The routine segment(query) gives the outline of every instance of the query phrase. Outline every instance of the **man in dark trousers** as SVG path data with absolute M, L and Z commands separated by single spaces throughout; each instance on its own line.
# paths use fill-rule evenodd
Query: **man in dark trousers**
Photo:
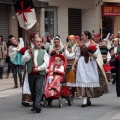
M 34 48 L 32 48 L 30 47 L 25 53 L 22 58 L 22 61 L 26 62 L 27 64 L 28 80 L 29 84 L 32 97 L 33 103 L 33 109 L 32 107 L 31 111 L 36 111 L 36 113 L 40 113 L 41 109 L 41 104 L 42 94 L 42 90 L 43 82 L 45 79 L 45 71 L 48 65 L 49 61 L 49 55 L 43 50 L 41 48 L 42 41 L 41 38 L 36 38 L 34 41 Z

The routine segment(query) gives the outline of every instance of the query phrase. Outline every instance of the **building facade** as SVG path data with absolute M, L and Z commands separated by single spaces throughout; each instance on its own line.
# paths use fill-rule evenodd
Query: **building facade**
M 103 36 L 107 34 L 108 33 L 113 33 L 115 38 L 116 36 L 118 31 L 120 31 L 120 0 L 103 0 L 102 3 L 103 1 L 102 10 L 102 30 Z
M 56 36 L 54 35 L 59 34 L 64 42 L 69 34 L 81 35 L 81 32 L 87 30 L 88 30 L 93 33 L 96 32 L 100 32 L 101 26 L 101 5 L 99 5 L 97 0 L 60 0 L 43 0 L 49 3 L 49 7 L 47 9 L 45 8 L 41 9 L 41 24 L 40 22 L 41 33 L 42 37 L 43 35 L 52 34 L 52 36 Z M 52 19 L 52 25 L 50 25 L 50 21 L 51 21 L 50 15 L 48 15 L 51 10 L 54 9 L 53 11 L 55 12 L 54 15 L 54 17 Z M 47 27 L 47 25 L 51 26 L 52 27 Z M 46 27 L 43 26 L 45 25 Z M 53 8 L 51 9 L 49 8 Z M 51 31 L 52 30 L 54 31 Z
M 57 34 L 59 34 L 60 35 L 62 40 L 65 42 L 66 38 L 69 34 L 81 35 L 81 32 L 87 30 L 88 30 L 93 33 L 96 32 L 100 32 L 102 28 L 101 11 L 101 5 L 98 0 L 52 0 L 42 0 L 43 3 L 45 3 L 45 6 L 44 4 L 42 5 L 40 0 L 33 0 L 35 6 L 37 18 L 37 22 L 35 25 L 29 32 L 30 33 L 34 31 L 38 32 L 42 36 L 49 35 L 54 36 Z M 4 0 L 0 0 L 0 16 L 3 16 L 1 17 L 0 18 L 0 34 L 2 34 L 6 41 L 9 34 L 12 34 L 16 36 L 17 37 L 22 37 L 25 39 L 27 39 L 27 32 L 21 28 L 20 28 L 16 17 L 15 14 L 14 8 L 12 4 L 12 0 L 6 0 L 8 2 L 4 2 L 6 1 Z M 47 6 L 46 4 L 47 2 Z

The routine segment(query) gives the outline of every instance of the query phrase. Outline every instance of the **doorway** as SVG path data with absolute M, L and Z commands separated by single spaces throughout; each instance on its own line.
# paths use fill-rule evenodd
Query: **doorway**
M 114 33 L 114 17 L 112 16 L 103 16 L 102 19 L 102 34 L 103 38 L 106 38 L 107 34 L 110 33 Z

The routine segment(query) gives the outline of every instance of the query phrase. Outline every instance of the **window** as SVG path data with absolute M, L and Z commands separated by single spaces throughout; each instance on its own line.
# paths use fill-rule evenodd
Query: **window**
M 71 34 L 75 35 L 79 35 L 80 37 L 81 33 L 81 20 L 82 22 L 81 17 L 81 9 L 73 9 L 69 8 L 68 11 L 68 34 L 71 35 Z
M 45 36 L 49 35 L 49 33 L 52 37 L 56 35 L 57 33 L 57 8 L 55 7 L 49 7 L 45 9 Z

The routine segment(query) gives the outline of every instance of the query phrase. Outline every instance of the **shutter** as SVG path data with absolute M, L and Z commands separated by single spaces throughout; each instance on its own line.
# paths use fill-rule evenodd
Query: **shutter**
M 79 35 L 80 37 L 81 33 L 81 20 L 82 22 L 81 13 L 82 13 L 81 9 L 73 9 L 69 8 L 68 11 L 68 29 L 69 35 Z
M 8 8 L 7 10 L 8 6 L 9 5 L 4 4 L 0 4 L 0 33 L 3 37 L 3 38 L 6 43 L 8 40 L 8 35 L 9 25 L 8 22 L 9 24 L 8 15 Z

